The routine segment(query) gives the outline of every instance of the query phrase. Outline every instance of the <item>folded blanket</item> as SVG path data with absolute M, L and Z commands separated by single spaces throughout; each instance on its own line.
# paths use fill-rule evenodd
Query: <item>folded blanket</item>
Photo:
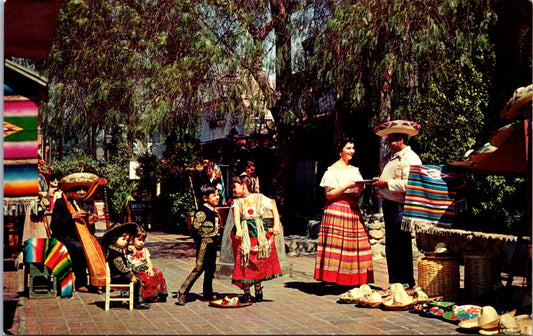
M 462 189 L 465 185 L 461 173 L 451 166 L 445 165 L 412 165 L 410 169 L 406 190 L 406 194 L 403 217 L 402 229 L 406 231 L 412 231 L 416 230 L 416 226 L 425 226 L 429 225 L 447 228 L 451 228 L 457 210 L 456 205 L 457 202 L 463 202 Z M 464 207 L 461 204 L 460 210 Z

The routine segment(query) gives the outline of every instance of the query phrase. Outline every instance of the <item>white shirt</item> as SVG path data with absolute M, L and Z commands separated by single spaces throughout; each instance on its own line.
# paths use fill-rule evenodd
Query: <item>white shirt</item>
M 346 184 L 350 181 L 359 181 L 363 180 L 358 167 L 350 166 L 346 169 L 342 169 L 331 166 L 325 172 L 320 184 L 321 187 L 327 187 L 336 188 L 342 185 Z M 356 188 L 350 188 L 345 190 L 344 193 L 357 193 L 359 188 L 355 187 Z
M 379 178 L 388 182 L 388 188 L 378 188 L 378 195 L 386 199 L 400 203 L 404 203 L 405 199 L 406 188 L 409 172 L 410 165 L 418 165 L 422 163 L 418 155 L 412 150 L 410 146 L 407 146 L 398 152 L 394 153 L 383 169 L 383 170 Z

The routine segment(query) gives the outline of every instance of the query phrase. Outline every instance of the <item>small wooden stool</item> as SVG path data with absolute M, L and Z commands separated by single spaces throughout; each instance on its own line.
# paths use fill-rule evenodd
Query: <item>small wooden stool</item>
M 25 290 L 27 290 L 28 296 L 30 299 L 37 298 L 44 298 L 55 297 L 57 294 L 57 279 L 47 267 L 42 263 L 33 263 L 25 263 Z

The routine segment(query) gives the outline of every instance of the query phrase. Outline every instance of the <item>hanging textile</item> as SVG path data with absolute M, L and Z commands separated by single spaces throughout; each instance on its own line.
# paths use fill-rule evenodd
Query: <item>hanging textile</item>
M 36 104 L 28 98 L 18 95 L 12 90 L 4 84 L 4 196 L 9 197 L 17 197 L 37 195 L 39 191 L 38 172 L 38 139 L 37 135 L 38 121 L 38 108 Z
M 464 200 L 463 189 L 465 185 L 461 173 L 456 170 L 452 167 L 447 165 L 412 165 L 410 169 L 406 191 L 402 228 L 407 231 L 416 231 L 417 227 L 421 228 L 428 225 L 446 228 L 451 228 L 453 223 L 456 212 L 461 212 L 464 208 Z

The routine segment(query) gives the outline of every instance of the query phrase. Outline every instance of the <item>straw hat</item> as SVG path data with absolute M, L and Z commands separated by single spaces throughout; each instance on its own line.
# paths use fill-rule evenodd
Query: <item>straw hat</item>
M 364 296 L 371 295 L 373 292 L 370 286 L 366 284 L 364 284 L 359 287 L 359 288 L 361 292 Z
M 377 308 L 377 307 L 381 306 L 383 299 L 380 293 L 376 291 L 374 291 L 368 296 L 363 297 L 358 300 L 359 305 L 363 307 Z
M 398 310 L 408 309 L 415 301 L 412 297 L 407 294 L 407 292 L 403 291 L 404 292 L 399 292 L 384 300 L 383 303 L 384 306 L 389 309 Z
M 406 134 L 410 137 L 418 134 L 421 128 L 419 124 L 415 122 L 404 120 L 395 120 L 391 121 L 385 122 L 379 125 L 374 128 L 374 133 L 379 136 L 386 137 L 390 134 L 399 133 Z
M 500 118 L 507 119 L 513 118 L 521 114 L 527 107 L 531 105 L 533 94 L 533 84 L 528 86 L 516 89 L 512 96 L 506 104 L 500 114 Z
M 444 253 L 448 252 L 448 250 L 447 245 L 443 242 L 438 242 L 440 243 L 436 244 L 435 249 L 434 248 L 435 253 Z
M 414 290 L 414 297 L 419 301 L 429 300 L 429 297 L 422 287 L 416 287 Z
M 339 300 L 346 302 L 355 302 L 359 299 L 365 296 L 362 290 L 358 287 L 349 290 L 339 295 Z
M 370 302 L 376 303 L 378 302 L 382 302 L 383 300 L 381 294 L 375 291 L 371 293 L 369 297 L 368 295 L 367 301 Z
M 499 323 L 500 317 L 495 309 L 491 306 L 485 306 L 481 308 L 480 312 L 476 318 L 471 319 L 460 322 L 459 325 L 460 328 L 469 329 L 492 329 L 497 328 Z
M 133 234 L 134 234 L 137 228 L 137 224 L 133 222 L 129 222 L 127 223 L 117 223 L 112 226 L 109 230 L 105 232 L 101 239 L 101 244 L 105 247 L 110 246 L 108 245 L 112 244 L 113 238 L 118 236 L 126 232 Z
M 531 335 L 532 333 L 532 317 L 529 315 L 520 315 L 515 317 L 515 319 L 519 325 L 521 330 L 521 334 L 524 335 Z
M 393 283 L 390 287 L 389 291 L 390 289 L 391 294 L 395 294 L 403 292 L 405 292 L 405 289 L 401 283 Z
M 486 329 L 480 329 L 479 332 L 480 334 L 489 335 L 502 334 L 517 333 L 521 333 L 521 328 L 514 316 L 515 310 L 511 311 L 500 316 L 499 324 L 496 328 Z

